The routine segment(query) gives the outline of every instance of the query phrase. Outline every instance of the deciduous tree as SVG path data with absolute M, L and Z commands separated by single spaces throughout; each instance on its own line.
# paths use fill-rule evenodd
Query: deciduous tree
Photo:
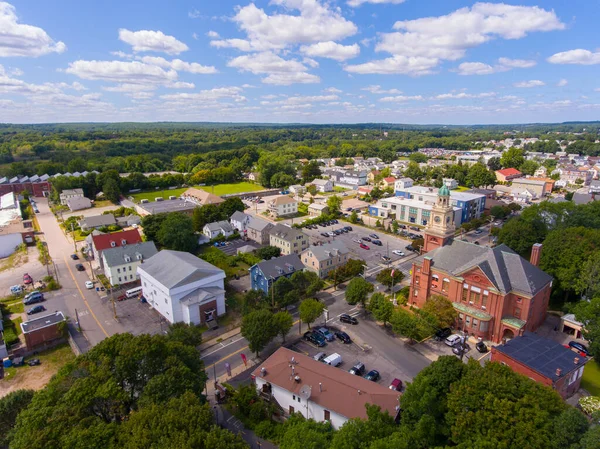
M 404 278 L 404 274 L 398 269 L 390 268 L 386 268 L 378 273 L 376 276 L 376 280 L 380 283 L 389 288 L 390 288 L 394 285 L 398 285 Z
M 192 219 L 188 216 L 184 214 L 176 212 L 172 212 L 167 215 L 161 225 L 157 235 L 158 243 L 165 248 L 178 251 L 194 252 L 198 245 L 198 239 L 194 232 Z
M 346 300 L 350 305 L 361 304 L 364 306 L 367 300 L 368 296 L 374 289 L 373 285 L 361 277 L 356 277 L 350 281 L 346 289 Z
M 283 342 L 285 342 L 285 338 L 291 329 L 293 325 L 293 319 L 290 313 L 286 311 L 281 311 L 273 314 L 273 320 L 276 331 L 279 336 L 281 336 Z
M 299 307 L 299 313 L 300 319 L 309 326 L 322 315 L 325 309 L 325 304 L 315 299 L 312 298 L 303 300 Z
M 278 334 L 274 324 L 273 313 L 268 310 L 263 309 L 259 310 L 253 311 L 244 316 L 242 320 L 241 333 L 248 342 L 250 351 L 255 352 L 258 358 L 260 353 L 273 338 Z
M 450 327 L 455 323 L 458 313 L 449 300 L 445 297 L 441 295 L 431 295 L 426 301 L 423 310 L 436 317 L 438 324 L 440 328 Z

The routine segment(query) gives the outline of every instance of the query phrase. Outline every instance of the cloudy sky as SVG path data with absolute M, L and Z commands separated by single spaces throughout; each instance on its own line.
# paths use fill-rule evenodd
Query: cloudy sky
M 200 0 L 121 0 L 83 1 L 13 0 L 0 3 L 0 122 L 25 123 L 95 121 L 203 121 L 341 123 L 372 122 L 469 124 L 598 120 L 600 111 L 600 33 L 596 30 L 600 6 L 598 0 L 519 0 L 502 3 L 449 0 Z

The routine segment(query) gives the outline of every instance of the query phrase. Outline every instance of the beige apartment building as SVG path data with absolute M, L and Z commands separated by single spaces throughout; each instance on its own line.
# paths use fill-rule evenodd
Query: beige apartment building
M 312 246 L 301 254 L 301 260 L 307 270 L 315 272 L 321 278 L 325 278 L 333 270 L 347 263 L 348 259 L 349 251 L 343 242 L 337 240 L 336 242 L 325 244 L 318 246 Z
M 309 240 L 308 236 L 298 229 L 292 228 L 281 224 L 277 224 L 270 230 L 270 245 L 281 249 L 281 255 L 299 254 L 309 247 Z

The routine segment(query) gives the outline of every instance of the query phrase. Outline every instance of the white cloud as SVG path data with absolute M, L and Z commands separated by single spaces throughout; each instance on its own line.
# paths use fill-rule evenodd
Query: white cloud
M 522 38 L 533 32 L 544 31 L 561 30 L 565 28 L 554 12 L 537 7 L 516 6 L 499 3 L 477 3 L 470 8 L 465 7 L 444 16 L 420 18 L 413 20 L 395 22 L 393 28 L 398 31 L 390 33 L 382 33 L 375 49 L 392 54 L 391 58 L 353 66 L 347 66 L 346 70 L 355 73 L 394 73 L 420 75 L 432 73 L 434 68 L 445 60 L 457 60 L 464 57 L 468 49 L 476 47 L 492 40 L 500 38 L 512 40 Z
M 227 66 L 236 68 L 242 72 L 250 72 L 254 74 L 268 74 L 267 78 L 263 78 L 262 82 L 267 84 L 288 85 L 296 83 L 317 83 L 321 80 L 317 76 L 307 73 L 307 67 L 299 61 L 293 60 L 286 60 L 277 55 L 272 52 L 262 52 L 237 57 L 229 61 Z
M 9 70 L 10 75 L 15 76 L 21 76 L 25 73 L 19 68 L 11 67 Z
M 514 87 L 521 88 L 529 88 L 545 86 L 544 82 L 540 80 L 531 80 L 529 81 L 524 81 L 513 84 Z
M 591 65 L 600 64 L 600 52 L 592 52 L 588 50 L 582 49 L 576 49 L 563 52 L 557 53 L 548 58 L 547 61 L 554 64 L 568 64 L 587 65 Z
M 384 102 L 398 102 L 415 101 L 419 101 L 424 99 L 421 95 L 413 96 L 406 96 L 400 95 L 402 96 L 398 96 L 384 97 L 380 98 L 379 101 Z
M 167 101 L 183 102 L 212 101 L 223 99 L 231 99 L 237 102 L 243 102 L 247 100 L 242 94 L 241 96 L 242 89 L 238 87 L 224 87 L 220 88 L 216 88 L 208 90 L 203 90 L 196 93 L 180 93 L 161 95 L 160 98 Z
M 262 99 L 269 100 L 277 98 L 277 95 L 269 94 L 271 95 L 267 95 L 261 96 Z
M 214 74 L 219 72 L 212 66 L 205 66 L 198 63 L 191 63 L 176 59 L 169 61 L 164 58 L 160 57 L 145 56 L 139 59 L 145 63 L 165 68 L 169 68 L 178 71 L 183 71 L 196 74 Z
M 537 64 L 536 61 L 531 60 L 515 59 L 511 59 L 503 57 L 498 60 L 499 65 L 504 67 L 511 68 L 529 68 L 533 67 Z
M 197 33 L 193 32 L 195 33 L 192 33 L 192 36 L 194 40 L 198 40 L 199 37 Z
M 64 72 L 75 75 L 82 79 L 107 81 L 124 84 L 157 85 L 166 84 L 177 80 L 177 72 L 171 69 L 167 71 L 160 67 L 136 61 L 127 62 L 121 61 L 115 61 L 79 60 L 69 64 L 69 66 Z
M 508 71 L 514 68 L 530 68 L 536 65 L 536 61 L 519 59 L 512 59 L 503 57 L 498 59 L 498 63 L 493 66 L 479 62 L 469 62 L 461 63 L 458 68 L 457 71 L 459 75 L 485 75 Z
M 319 67 L 319 63 L 315 60 L 311 58 L 305 57 L 302 61 L 303 63 L 313 68 L 315 68 Z
M 342 93 L 343 91 L 337 88 L 333 87 L 328 87 L 330 88 L 323 89 L 323 92 L 333 93 L 334 94 L 338 93 Z
M 126 29 L 119 29 L 119 39 L 124 42 L 130 44 L 135 52 L 143 52 L 147 51 L 162 52 L 169 54 L 177 54 L 189 50 L 188 46 L 174 37 L 166 35 L 160 31 L 142 30 L 134 32 Z
M 430 99 L 439 100 L 462 99 L 487 98 L 495 97 L 497 94 L 494 92 L 485 92 L 477 94 L 471 94 L 464 92 L 458 93 L 451 93 L 441 94 L 433 97 Z
M 220 34 L 215 31 L 210 30 L 210 31 L 207 32 L 206 35 L 207 36 L 212 39 L 216 39 L 220 38 Z
M 198 18 L 202 18 L 204 17 L 201 12 L 197 9 L 193 9 L 188 12 L 188 17 L 194 19 Z
M 137 84 L 132 84 L 125 83 L 115 86 L 102 86 L 102 90 L 110 92 L 130 93 L 135 92 L 150 91 L 155 89 L 155 86 L 151 85 Z
M 165 87 L 173 89 L 191 89 L 195 88 L 195 87 L 194 83 L 184 82 L 179 81 L 171 83 L 165 85 Z
M 50 53 L 63 53 L 66 49 L 66 45 L 62 42 L 56 42 L 41 28 L 35 26 L 18 23 L 18 18 L 16 14 L 15 7 L 8 3 L 0 1 L 0 57 L 36 57 Z
M 134 56 L 131 54 L 129 54 L 122 51 L 112 51 L 109 53 L 120 58 L 126 59 L 130 59 Z
M 557 83 L 557 87 L 563 87 L 567 85 L 568 84 L 568 80 L 566 79 L 562 79 Z
M 382 89 L 380 85 L 371 85 L 366 87 L 361 89 L 361 90 L 371 92 L 369 93 L 378 94 L 393 94 L 393 95 L 403 93 L 399 90 L 394 88 L 392 89 L 387 89 L 389 90 Z
M 338 61 L 344 61 L 355 57 L 360 54 L 360 48 L 358 44 L 346 45 L 339 44 L 332 41 L 325 42 L 321 42 L 307 46 L 303 46 L 299 49 L 308 56 L 334 59 Z
M 293 96 L 286 99 L 281 102 L 284 104 L 294 104 L 314 102 L 325 102 L 337 100 L 340 98 L 336 95 L 321 95 L 319 96 Z
M 495 69 L 490 65 L 484 63 L 478 62 L 466 62 L 460 64 L 457 71 L 459 75 L 485 75 L 495 73 Z
M 310 84 L 319 83 L 320 79 L 318 76 L 304 72 L 298 72 L 294 73 L 274 73 L 263 79 L 262 82 L 266 84 L 280 85 L 303 84 Z
M 347 4 L 352 7 L 358 7 L 365 3 L 378 4 L 400 4 L 405 2 L 407 0 L 347 0 Z

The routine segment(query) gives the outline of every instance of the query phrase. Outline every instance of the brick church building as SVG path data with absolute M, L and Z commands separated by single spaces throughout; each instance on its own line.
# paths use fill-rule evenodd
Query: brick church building
M 511 338 L 527 331 L 534 331 L 545 321 L 553 279 L 538 267 L 542 247 L 541 243 L 534 245 L 530 262 L 524 259 L 504 244 L 492 248 L 454 239 L 455 229 L 452 217 L 453 211 L 450 201 L 450 192 L 444 185 L 440 190 L 424 235 L 424 254 L 414 260 L 412 268 L 409 303 L 420 308 L 431 295 L 442 295 L 449 299 L 459 314 L 454 327 L 471 336 L 498 343 L 504 338 Z

